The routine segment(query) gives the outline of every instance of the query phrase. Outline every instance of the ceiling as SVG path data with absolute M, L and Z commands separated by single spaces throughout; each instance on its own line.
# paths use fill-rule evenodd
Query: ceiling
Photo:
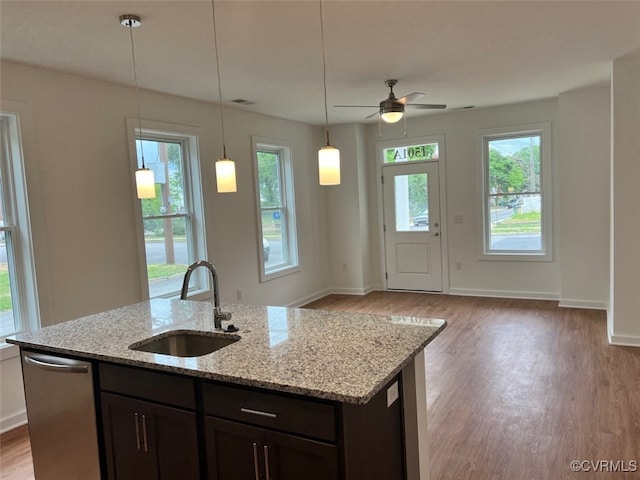
M 386 78 L 398 78 L 397 97 L 416 91 L 426 93 L 423 103 L 446 103 L 451 110 L 469 106 L 481 107 L 550 97 L 571 89 L 609 81 L 611 60 L 640 47 L 640 1 L 373 1 L 327 0 L 323 2 L 329 123 L 361 122 L 377 108 L 335 108 L 336 104 L 376 105 L 387 96 Z M 129 12 L 141 16 L 143 25 L 133 31 L 140 87 L 191 98 L 218 102 L 218 94 L 210 1 L 103 1 L 87 0 L 65 1 L 0 0 L 0 52 L 3 59 L 46 67 L 128 85 L 133 84 L 129 31 L 119 23 L 118 16 Z M 240 98 L 256 103 L 238 108 L 317 125 L 324 123 L 322 52 L 319 1 L 262 1 L 218 0 L 216 6 L 223 103 Z M 433 111 L 415 110 L 409 116 L 433 114 Z

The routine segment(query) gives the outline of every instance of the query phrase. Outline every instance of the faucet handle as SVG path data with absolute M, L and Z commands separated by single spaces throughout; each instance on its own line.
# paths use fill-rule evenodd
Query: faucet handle
M 215 314 L 215 318 L 224 321 L 228 321 L 232 318 L 232 313 L 230 312 L 225 312 L 219 307 L 217 307 L 216 306 L 214 316 Z

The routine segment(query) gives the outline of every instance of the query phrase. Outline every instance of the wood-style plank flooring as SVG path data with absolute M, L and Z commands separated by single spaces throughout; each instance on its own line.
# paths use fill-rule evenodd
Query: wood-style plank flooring
M 449 325 L 426 349 L 426 369 L 430 470 L 431 480 L 468 479 L 540 480 L 583 479 L 636 480 L 640 478 L 640 348 L 610 346 L 607 341 L 605 312 L 600 311 L 559 308 L 557 302 L 463 297 L 410 293 L 374 292 L 365 296 L 332 295 L 310 304 L 306 308 L 445 318 Z M 569 464 L 573 461 L 625 461 L 616 468 L 633 470 L 632 460 L 638 463 L 637 472 L 572 472 Z
M 578 479 L 628 480 L 640 478 L 640 472 L 571 472 L 570 461 L 620 461 L 616 467 L 630 469 L 634 460 L 640 465 L 640 349 L 607 345 L 605 312 L 559 308 L 556 302 L 463 297 L 410 293 L 375 292 L 365 296 L 332 295 L 310 304 L 306 308 L 445 318 L 449 326 L 426 348 L 426 362 L 429 444 L 432 480 L 547 480 Z M 27 429 L 23 428 L 1 435 L 0 468 L 3 480 L 31 480 L 33 476 Z
M 34 480 L 34 475 L 30 444 L 27 424 L 5 433 L 0 436 L 0 478 L 3 480 Z

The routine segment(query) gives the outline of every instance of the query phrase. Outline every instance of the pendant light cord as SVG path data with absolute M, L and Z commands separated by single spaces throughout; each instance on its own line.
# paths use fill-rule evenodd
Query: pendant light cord
M 227 159 L 225 138 L 224 119 L 223 109 L 222 102 L 222 94 L 221 79 L 219 62 L 219 58 L 217 36 L 216 20 L 215 9 L 215 0 L 212 0 L 212 17 L 214 33 L 214 46 L 216 62 L 216 66 L 218 83 L 218 91 L 219 101 L 220 117 L 221 129 L 223 148 L 223 159 Z
M 322 49 L 323 71 L 323 82 L 324 98 L 325 120 L 325 127 L 327 142 L 327 146 L 330 146 L 329 135 L 328 118 L 327 95 L 326 67 L 325 48 L 323 17 L 322 0 L 319 1 L 320 19 L 320 25 L 321 37 Z
M 142 142 L 141 111 L 140 104 L 137 72 L 135 52 L 133 34 L 133 21 L 130 17 L 128 20 L 128 24 L 130 32 L 130 39 L 131 47 L 132 59 L 134 74 L 135 91 L 136 97 L 138 120 L 139 127 L 138 128 L 138 139 L 140 148 L 142 163 L 142 169 L 146 169 L 145 164 Z

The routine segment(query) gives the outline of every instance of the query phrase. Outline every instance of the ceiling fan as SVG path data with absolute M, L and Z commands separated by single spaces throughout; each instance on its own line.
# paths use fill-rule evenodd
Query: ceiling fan
M 364 118 L 370 118 L 379 114 L 382 120 L 388 123 L 395 123 L 402 119 L 406 107 L 410 107 L 418 109 L 444 109 L 448 107 L 443 104 L 433 104 L 411 103 L 425 95 L 424 93 L 414 92 L 405 96 L 400 98 L 396 98 L 393 89 L 398 83 L 398 79 L 387 79 L 384 84 L 390 89 L 388 98 L 380 102 L 378 108 L 380 110 Z M 347 107 L 370 108 L 376 108 L 376 106 L 368 105 L 335 105 L 335 107 Z

